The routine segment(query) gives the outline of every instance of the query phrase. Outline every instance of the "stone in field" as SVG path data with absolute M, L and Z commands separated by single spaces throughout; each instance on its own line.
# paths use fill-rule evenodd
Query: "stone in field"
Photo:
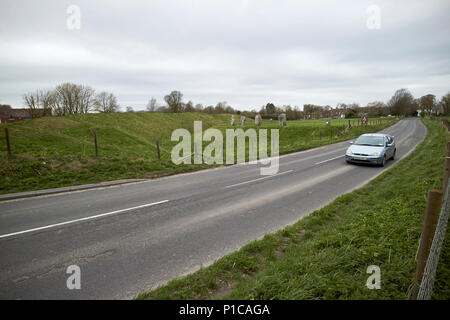
M 278 116 L 279 124 L 281 126 L 286 126 L 286 115 L 287 114 L 283 113 Z
M 255 117 L 255 125 L 260 126 L 262 122 L 262 118 L 260 114 L 257 114 Z

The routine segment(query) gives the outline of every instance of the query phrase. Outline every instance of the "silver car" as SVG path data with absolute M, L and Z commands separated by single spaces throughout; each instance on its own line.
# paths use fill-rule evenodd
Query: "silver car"
M 396 152 L 396 147 L 394 137 L 388 134 L 376 133 L 371 134 L 364 134 L 358 137 L 354 142 L 350 142 L 351 146 L 347 149 L 345 157 L 347 163 L 359 163 L 374 164 L 384 166 L 387 160 L 395 158 Z

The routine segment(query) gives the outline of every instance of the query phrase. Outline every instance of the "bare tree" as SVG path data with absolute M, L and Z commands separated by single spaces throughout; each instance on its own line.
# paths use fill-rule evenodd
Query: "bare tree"
M 79 97 L 78 95 L 79 111 L 79 113 L 87 113 L 93 108 L 95 100 L 95 90 L 88 86 L 79 85 L 78 88 Z
M 56 95 L 54 91 L 52 90 L 41 90 L 40 89 L 39 94 L 40 105 L 43 110 L 43 115 L 46 116 L 51 116 L 52 114 L 52 110 L 54 107 L 56 101 Z
M 222 114 L 225 113 L 225 109 L 227 108 L 227 102 L 225 101 L 221 102 L 218 102 L 214 110 L 214 113 L 218 114 Z
M 95 91 L 89 86 L 78 85 L 71 83 L 63 83 L 65 84 L 58 85 L 55 90 L 56 98 L 57 103 L 55 104 L 54 108 L 57 114 L 65 115 L 72 114 L 77 114 L 86 113 L 92 108 L 94 101 L 94 95 Z
M 403 88 L 396 91 L 389 101 L 388 106 L 390 107 L 391 111 L 394 115 L 412 115 L 416 111 L 415 108 L 414 98 L 410 92 L 407 89 Z
M 194 112 L 195 110 L 194 106 L 192 101 L 188 101 L 185 105 L 184 108 L 184 112 Z
M 203 107 L 204 108 L 202 104 L 198 103 L 200 104 L 196 104 L 195 106 L 195 110 L 198 112 L 199 112 L 203 111 Z
M 229 104 L 225 109 L 225 113 L 234 114 L 235 112 L 235 111 Z
M 94 101 L 94 109 L 99 112 L 102 113 L 109 113 L 118 112 L 120 107 L 119 106 L 117 102 L 117 98 L 111 93 L 106 92 L 102 92 L 98 94 L 97 94 Z
M 134 112 L 134 110 L 131 106 L 127 106 L 126 108 L 126 112 Z
M 422 113 L 430 116 L 432 114 L 434 107 L 435 109 L 436 101 L 435 96 L 431 94 L 427 94 L 419 98 L 419 106 L 422 111 Z
M 272 103 L 267 103 L 265 107 L 265 111 L 266 113 L 271 115 L 275 114 L 276 108 L 276 106 Z
M 439 102 L 440 103 L 435 103 L 432 110 L 434 112 L 432 113 L 436 115 L 436 116 L 445 115 L 444 106 Z
M 63 98 L 61 96 L 56 90 L 53 91 L 54 99 L 51 107 L 52 111 L 52 115 L 58 116 L 62 116 L 66 114 L 66 112 Z
M 37 115 L 37 110 L 39 109 L 40 105 L 40 96 L 38 90 L 34 93 L 30 92 L 23 95 L 23 98 L 24 102 L 28 108 L 31 118 L 35 118 Z
M 389 109 L 387 105 L 383 102 L 379 101 L 372 101 L 374 102 L 369 102 L 364 108 L 364 113 L 368 113 L 370 117 L 371 116 L 387 116 L 389 113 Z
M 444 115 L 450 115 L 450 93 L 449 91 L 446 95 L 442 96 L 442 97 L 439 103 L 442 106 Z
M 152 97 L 149 101 L 146 106 L 147 111 L 151 112 L 155 112 L 158 107 L 157 102 L 157 100 L 156 99 Z
M 170 94 L 165 96 L 164 99 L 168 105 L 169 112 L 177 113 L 183 111 L 182 99 L 183 95 L 180 91 L 172 91 Z
M 213 114 L 215 109 L 214 108 L 211 104 L 210 106 L 208 106 L 202 111 L 205 113 L 209 114 Z
M 76 102 L 78 98 L 78 89 L 77 85 L 69 83 L 63 83 L 65 84 L 58 85 L 55 90 L 59 104 L 59 112 L 63 115 L 78 113 L 78 107 Z

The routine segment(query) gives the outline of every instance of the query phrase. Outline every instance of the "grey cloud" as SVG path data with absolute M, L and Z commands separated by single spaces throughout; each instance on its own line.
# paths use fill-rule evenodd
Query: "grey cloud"
M 175 89 L 181 90 L 186 100 L 208 104 L 226 100 L 235 107 L 245 109 L 258 108 L 269 101 L 279 104 L 301 105 L 311 103 L 335 105 L 339 102 L 359 102 L 363 104 L 375 100 L 387 100 L 397 88 L 408 87 L 416 97 L 430 92 L 440 96 L 450 90 L 450 58 L 449 22 L 450 4 L 446 1 L 320 1 L 268 0 L 216 1 L 212 0 L 118 1 L 7 1 L 0 2 L 0 102 L 20 106 L 23 92 L 53 86 L 64 81 L 71 81 L 90 85 L 100 91 L 105 90 L 114 92 L 123 106 L 132 105 L 137 109 L 142 109 L 150 97 L 155 96 L 161 103 L 165 94 Z M 81 29 L 73 31 L 66 29 L 66 9 L 73 3 L 81 8 Z M 381 9 L 381 30 L 368 30 L 366 26 L 367 6 L 377 4 Z

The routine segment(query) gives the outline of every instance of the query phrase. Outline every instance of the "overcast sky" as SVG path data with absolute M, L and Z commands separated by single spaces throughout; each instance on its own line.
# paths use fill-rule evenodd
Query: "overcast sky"
M 398 88 L 408 88 L 416 98 L 432 92 L 438 99 L 450 90 L 450 0 L 370 1 L 226 0 L 165 0 L 133 1 L 62 0 L 46 1 L 0 0 L 0 103 L 18 107 L 23 106 L 22 93 L 39 89 L 50 89 L 63 82 L 73 82 L 92 86 L 97 91 L 113 92 L 117 96 L 122 109 L 131 105 L 137 110 L 143 109 L 150 98 L 155 97 L 161 105 L 164 96 L 174 89 L 184 93 L 184 100 L 213 106 L 219 101 L 226 101 L 237 109 L 258 109 L 269 101 L 277 105 L 302 106 L 307 103 L 336 106 L 339 102 L 364 104 L 377 100 L 386 102 Z M 69 5 L 76 5 L 80 10 L 80 29 L 74 29 L 74 15 L 66 13 Z M 378 21 L 375 9 L 367 9 L 374 5 L 381 10 Z

